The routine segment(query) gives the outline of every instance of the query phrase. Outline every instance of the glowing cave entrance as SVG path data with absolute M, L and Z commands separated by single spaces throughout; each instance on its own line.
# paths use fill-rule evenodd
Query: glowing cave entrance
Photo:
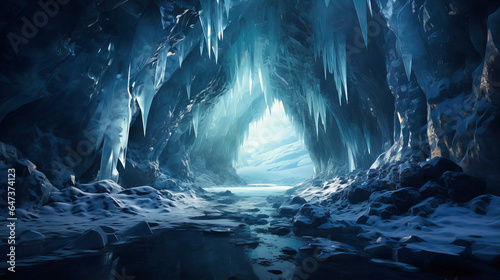
M 235 166 L 238 175 L 244 179 L 249 185 L 264 184 L 293 185 L 303 181 L 313 176 L 314 171 L 313 164 L 308 151 L 304 144 L 303 137 L 299 136 L 294 126 L 287 115 L 281 101 L 275 100 L 272 106 L 266 108 L 265 112 L 261 118 L 250 123 L 248 134 L 240 148 Z

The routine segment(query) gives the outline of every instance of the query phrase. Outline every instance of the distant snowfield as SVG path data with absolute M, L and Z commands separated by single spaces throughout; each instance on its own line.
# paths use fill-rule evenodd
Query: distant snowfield
M 301 182 L 309 178 L 313 175 L 313 165 L 309 153 L 304 144 L 302 139 L 298 135 L 294 126 L 285 112 L 283 105 L 280 101 L 276 101 L 271 108 L 267 110 L 264 116 L 260 119 L 250 124 L 248 137 L 240 149 L 238 162 L 236 168 L 238 174 L 250 184 L 274 184 L 293 185 Z
M 272 184 L 249 184 L 248 186 L 226 187 L 211 187 L 203 188 L 207 191 L 216 193 L 221 192 L 229 191 L 236 195 L 241 196 L 262 197 L 266 197 L 272 195 L 284 195 L 286 191 L 292 188 L 292 186 L 284 186 Z

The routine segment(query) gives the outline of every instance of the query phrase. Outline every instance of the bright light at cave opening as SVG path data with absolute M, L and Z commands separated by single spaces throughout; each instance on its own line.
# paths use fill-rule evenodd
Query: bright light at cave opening
M 270 184 L 293 185 L 313 176 L 313 164 L 308 151 L 303 142 L 303 138 L 298 136 L 294 126 L 285 112 L 283 105 L 281 101 L 276 100 L 269 110 L 269 107 L 262 118 L 250 124 L 248 136 L 241 147 L 239 152 L 239 156 L 236 168 L 238 174 L 250 184 Z

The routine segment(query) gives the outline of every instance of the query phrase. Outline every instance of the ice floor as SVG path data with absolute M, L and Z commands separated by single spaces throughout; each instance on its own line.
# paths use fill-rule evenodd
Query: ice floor
M 153 234 L 136 229 L 131 237 L 123 233 L 120 217 L 109 224 L 116 232 L 121 241 L 113 242 L 101 250 L 76 249 L 63 246 L 76 238 L 70 235 L 49 235 L 52 229 L 33 223 L 34 229 L 45 233 L 47 237 L 44 243 L 28 244 L 19 247 L 20 259 L 15 279 L 91 279 L 95 280 L 136 279 L 180 279 L 184 280 L 211 279 L 263 279 L 267 280 L 294 279 L 455 279 L 448 273 L 440 274 L 424 272 L 413 266 L 388 260 L 374 258 L 363 250 L 370 243 L 368 238 L 349 232 L 329 231 L 336 234 L 325 235 L 321 229 L 315 230 L 314 238 L 293 228 L 290 216 L 278 214 L 277 207 L 289 198 L 290 187 L 265 184 L 241 187 L 220 187 L 206 188 L 209 192 L 203 205 L 199 200 L 195 208 L 192 204 L 180 212 L 173 211 L 162 214 L 154 213 L 147 219 L 149 227 Z M 493 279 L 498 271 L 486 269 L 484 274 L 461 274 L 459 279 Z M 106 225 L 106 219 L 94 221 L 94 225 Z M 127 224 L 134 224 L 138 218 L 131 218 Z M 166 223 L 157 222 L 161 219 L 170 220 Z M 389 228 L 387 223 L 381 230 Z M 338 218 L 348 218 L 339 214 Z M 388 229 L 386 236 L 391 234 Z

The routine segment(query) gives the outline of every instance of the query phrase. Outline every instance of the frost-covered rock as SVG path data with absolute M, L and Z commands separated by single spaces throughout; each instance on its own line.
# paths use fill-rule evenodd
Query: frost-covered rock
M 404 247 L 398 248 L 395 253 L 395 257 L 396 261 L 407 263 L 417 267 L 436 271 L 443 270 L 447 270 L 454 273 L 474 272 L 475 269 L 472 263 L 460 254 L 466 249 L 460 246 L 452 245 L 442 245 L 423 242 L 415 243 L 408 244 Z
M 440 195 L 443 196 L 448 196 L 448 192 L 446 188 L 437 183 L 433 181 L 429 181 L 423 185 L 419 190 L 421 197 L 424 199 L 431 197 Z
M 397 190 L 393 192 L 391 196 L 392 202 L 396 209 L 398 214 L 402 214 L 406 212 L 414 205 L 420 202 L 420 194 L 416 189 L 412 188 L 403 188 Z
M 108 243 L 107 235 L 105 231 L 104 231 L 99 227 L 94 227 L 86 232 L 78 238 L 65 247 L 69 249 L 84 250 L 96 250 L 103 249 Z
M 300 209 L 299 213 L 292 221 L 294 226 L 298 228 L 315 228 L 328 221 L 329 216 L 330 218 L 330 213 L 322 207 L 318 205 L 308 204 L 304 204 Z
M 112 180 L 102 180 L 100 181 L 99 181 L 87 184 L 77 184 L 77 188 L 84 192 L 93 193 L 117 193 L 123 190 L 123 188 Z
M 136 237 L 152 235 L 153 234 L 151 229 L 148 223 L 144 221 L 143 221 L 126 230 L 120 234 L 121 236 L 130 237 Z
M 360 186 L 356 186 L 352 187 L 348 193 L 348 199 L 350 203 L 354 204 L 362 202 L 368 200 L 371 194 L 371 191 L 368 186 L 364 185 L 358 185 Z

